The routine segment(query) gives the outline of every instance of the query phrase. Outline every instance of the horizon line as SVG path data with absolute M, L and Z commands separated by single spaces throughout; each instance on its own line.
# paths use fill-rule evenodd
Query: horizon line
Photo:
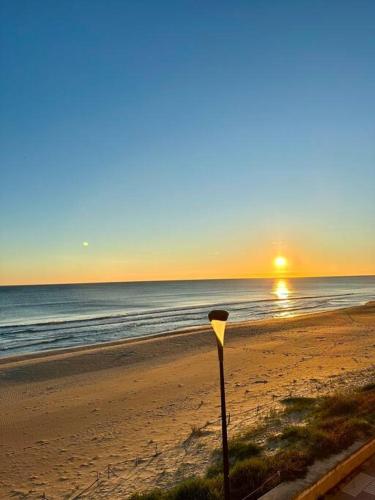
M 150 280 L 135 280 L 107 281 L 77 282 L 41 283 L 9 284 L 0 284 L 0 287 L 14 287 L 21 286 L 19 287 L 36 286 L 60 286 L 81 285 L 110 284 L 143 283 L 158 283 L 196 281 L 219 281 L 242 280 L 246 280 L 267 279 L 271 280 L 280 279 L 291 279 L 336 278 L 345 278 L 368 277 L 375 277 L 375 274 L 365 274 L 343 275 L 340 274 L 336 275 L 283 275 L 280 273 L 279 275 L 265 276 L 238 277 L 226 278 L 202 278 L 166 279 L 162 280 L 158 279 Z

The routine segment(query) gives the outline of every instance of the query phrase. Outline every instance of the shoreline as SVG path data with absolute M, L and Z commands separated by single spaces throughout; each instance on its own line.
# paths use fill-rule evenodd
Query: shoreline
M 76 346 L 49 349 L 27 353 L 5 355 L 0 357 L 0 365 L 22 361 L 35 360 L 63 354 L 74 354 L 109 347 L 118 346 L 171 337 L 181 335 L 188 335 L 196 333 L 211 332 L 210 324 L 204 325 L 203 324 L 186 328 L 180 330 L 168 331 L 141 337 L 126 338 L 89 344 L 84 344 Z M 285 317 L 268 317 L 259 319 L 242 321 L 228 322 L 227 330 L 235 328 L 248 327 L 255 326 L 264 322 L 283 321 L 319 315 L 326 314 L 355 309 L 359 307 L 365 307 L 375 302 L 371 300 L 365 303 L 353 306 L 319 310 L 312 312 L 304 312 Z
M 0 397 L 2 408 L 0 432 L 0 498 L 40 498 L 44 492 L 48 499 L 71 498 L 94 481 L 98 472 L 102 473 L 100 486 L 83 498 L 123 499 L 140 488 L 169 487 L 182 478 L 201 473 L 209 463 L 210 453 L 220 442 L 220 409 L 216 344 L 209 325 L 195 331 L 134 340 L 64 352 L 44 353 L 43 357 L 12 358 L 0 363 Z M 365 305 L 297 316 L 285 319 L 260 320 L 228 325 L 225 352 L 227 407 L 232 419 L 228 428 L 230 437 L 254 424 L 278 407 L 280 399 L 293 395 L 322 395 L 338 389 L 354 387 L 375 380 L 375 300 Z M 196 428 L 205 430 L 200 437 L 194 437 L 193 432 Z M 108 464 L 116 473 L 107 477 Z

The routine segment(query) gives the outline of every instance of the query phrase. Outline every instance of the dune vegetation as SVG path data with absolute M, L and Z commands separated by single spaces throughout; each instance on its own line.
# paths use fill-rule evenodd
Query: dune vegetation
M 229 442 L 231 497 L 235 500 L 240 500 L 247 496 L 252 499 L 257 498 L 281 482 L 305 476 L 308 467 L 316 461 L 342 451 L 358 440 L 366 440 L 375 434 L 375 384 L 371 384 L 355 390 L 318 398 L 292 397 L 282 400 L 283 409 L 279 412 L 274 412 L 258 427 L 245 430 Z M 212 463 L 203 477 L 193 477 L 179 483 L 170 490 L 157 489 L 152 491 L 133 495 L 131 500 L 218 500 L 223 498 L 222 481 L 222 467 L 221 450 L 214 450 L 212 454 Z

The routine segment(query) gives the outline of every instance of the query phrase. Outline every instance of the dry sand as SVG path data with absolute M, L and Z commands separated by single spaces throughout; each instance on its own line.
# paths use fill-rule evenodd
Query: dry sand
M 43 491 L 48 499 L 73 498 L 99 475 L 99 479 L 83 498 L 124 498 L 133 491 L 159 485 L 169 485 L 184 476 L 203 471 L 208 462 L 210 449 L 220 442 L 217 353 L 213 335 L 206 327 L 194 331 L 145 340 L 118 343 L 99 347 L 4 359 L 0 360 L 0 498 L 41 498 Z M 316 395 L 367 382 L 374 378 L 375 347 L 375 301 L 365 306 L 292 318 L 242 323 L 227 328 L 225 356 L 228 410 L 231 414 L 229 431 L 232 436 L 242 427 L 251 424 L 277 406 L 280 398 L 290 395 Z M 193 426 L 204 429 L 199 432 L 191 432 Z

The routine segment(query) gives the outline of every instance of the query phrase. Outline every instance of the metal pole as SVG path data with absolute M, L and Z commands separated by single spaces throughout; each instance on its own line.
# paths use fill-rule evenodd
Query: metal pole
M 229 471 L 229 454 L 228 449 L 227 426 L 226 404 L 225 397 L 224 370 L 223 361 L 223 347 L 218 341 L 218 352 L 220 372 L 220 382 L 221 404 L 222 435 L 223 462 L 224 484 L 224 500 L 230 500 L 230 494 Z

